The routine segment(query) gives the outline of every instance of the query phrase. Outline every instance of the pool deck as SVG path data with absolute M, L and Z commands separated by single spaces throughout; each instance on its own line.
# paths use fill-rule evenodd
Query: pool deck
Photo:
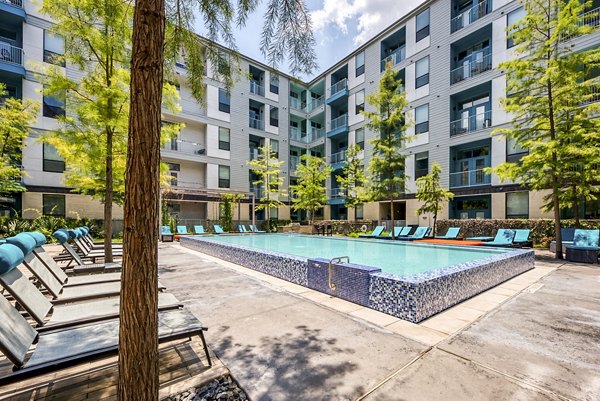
M 160 278 L 169 290 L 209 326 L 207 338 L 212 348 L 253 400 L 331 400 L 498 399 L 523 400 L 564 399 L 585 400 L 600 399 L 600 268 L 562 263 L 549 260 L 537 260 L 535 268 L 418 324 L 413 324 L 388 315 L 173 244 L 162 244 L 160 252 Z

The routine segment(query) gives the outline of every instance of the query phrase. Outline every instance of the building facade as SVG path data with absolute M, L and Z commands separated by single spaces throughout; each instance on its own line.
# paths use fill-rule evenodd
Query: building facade
M 410 105 L 406 113 L 414 123 L 408 132 L 412 139 L 405 146 L 407 183 L 405 195 L 394 204 L 396 218 L 409 224 L 428 224 L 430 216 L 417 216 L 416 179 L 428 173 L 431 163 L 438 162 L 443 170 L 442 184 L 456 194 L 442 214 L 441 218 L 531 218 L 552 217 L 540 211 L 544 193 L 524 191 L 517 183 L 501 182 L 497 176 L 484 171 L 505 161 L 515 161 L 527 153 L 491 131 L 511 123 L 499 100 L 505 96 L 506 80 L 498 65 L 515 56 L 512 42 L 507 37 L 506 29 L 525 14 L 517 1 L 496 0 L 429 0 L 309 82 L 303 82 L 242 55 L 238 57 L 239 76 L 229 94 L 210 64 L 206 74 L 206 108 L 194 101 L 185 83 L 185 63 L 177 64 L 181 112 L 176 114 L 164 112 L 165 123 L 178 122 L 186 124 L 178 137 L 166 144 L 161 151 L 162 160 L 168 164 L 173 184 L 163 195 L 183 223 L 191 224 L 219 218 L 219 194 L 230 191 L 245 194 L 246 199 L 237 212 L 240 220 L 251 220 L 251 196 L 261 197 L 247 162 L 257 156 L 259 147 L 269 144 L 283 162 L 282 172 L 286 188 L 297 181 L 296 167 L 302 154 L 324 157 L 334 170 L 327 182 L 328 204 L 321 213 L 324 219 L 351 219 L 386 220 L 390 216 L 389 203 L 370 203 L 351 211 L 344 206 L 344 193 L 337 186 L 336 176 L 340 174 L 348 145 L 357 144 L 363 149 L 360 156 L 367 167 L 372 150 L 370 142 L 378 134 L 368 130 L 360 110 L 369 109 L 366 97 L 377 89 L 385 65 L 392 65 L 402 79 Z M 24 218 L 43 213 L 102 218 L 102 209 L 97 201 L 85 196 L 73 194 L 63 183 L 65 166 L 55 150 L 39 141 L 39 135 L 56 127 L 56 116 L 65 112 L 60 100 L 41 96 L 42 87 L 28 67 L 30 62 L 42 63 L 64 50 L 64 43 L 47 32 L 52 23 L 28 0 L 8 0 L 0 3 L 0 82 L 7 85 L 9 96 L 37 100 L 42 106 L 23 153 L 24 183 L 28 191 L 13 199 L 3 199 L 4 209 L 22 210 Z M 574 51 L 599 46 L 600 31 L 571 40 Z M 270 212 L 272 218 L 300 220 L 303 216 L 286 206 Z M 598 205 L 589 205 L 583 212 L 586 217 L 599 217 Z M 582 21 L 596 25 L 600 23 L 596 14 Z M 115 206 L 115 219 L 121 218 L 123 212 Z M 78 73 L 67 65 L 65 75 Z M 600 0 L 595 0 L 592 9 L 600 8 Z M 264 212 L 258 212 L 257 219 L 262 219 Z

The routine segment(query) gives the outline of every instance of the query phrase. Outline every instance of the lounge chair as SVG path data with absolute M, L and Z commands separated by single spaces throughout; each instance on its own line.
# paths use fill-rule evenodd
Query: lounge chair
M 28 378 L 99 358 L 115 355 L 118 351 L 119 333 L 119 320 L 116 319 L 45 332 L 40 332 L 33 328 L 19 312 L 5 297 L 0 295 L 0 348 L 4 354 L 14 365 L 13 371 L 0 378 L 0 385 L 4 385 Z M 203 332 L 207 329 L 187 309 L 174 309 L 158 313 L 158 336 L 161 343 L 198 336 L 202 339 L 209 366 L 211 362 Z M 37 343 L 33 350 L 32 343 Z
M 400 234 L 404 228 L 405 227 L 394 227 L 394 232 L 393 230 L 394 238 L 397 238 Z M 392 232 L 390 231 L 389 233 L 385 235 L 381 235 L 376 238 L 387 239 L 391 239 L 392 237 Z
M 78 253 L 82 258 L 87 259 L 91 259 L 93 263 L 96 263 L 96 260 L 100 258 L 102 259 L 105 258 L 105 249 L 100 249 L 96 250 L 89 248 L 86 242 L 82 238 L 84 234 L 81 230 L 77 229 L 69 229 L 68 232 L 70 239 L 77 245 L 77 249 Z M 122 257 L 123 253 L 123 249 L 113 249 L 112 252 L 113 256 Z
M 404 237 L 408 237 L 412 228 L 413 227 L 407 226 L 405 228 L 404 226 L 397 237 L 396 235 L 396 239 L 398 239 Z
M 177 226 L 176 228 L 178 236 L 179 235 L 188 235 L 187 227 L 185 226 Z
M 513 245 L 517 247 L 533 247 L 533 242 L 529 239 L 531 230 L 529 229 L 516 229 L 515 231 L 515 235 L 513 241 Z
M 460 231 L 460 227 L 449 227 L 445 235 L 441 236 L 436 236 L 433 238 L 438 239 L 443 239 L 452 240 L 457 239 L 458 235 Z
M 413 234 L 406 237 L 400 237 L 397 239 L 407 241 L 412 241 L 422 239 L 427 235 L 430 230 L 430 227 L 417 227 L 414 233 Z
M 171 231 L 169 226 L 162 226 L 161 229 L 161 242 L 173 242 L 174 240 L 174 235 Z
M 267 232 L 262 230 L 258 230 L 258 228 L 254 225 L 249 225 L 250 228 L 252 232 L 257 233 L 265 233 Z
M 499 229 L 497 232 L 495 237 L 493 241 L 485 242 L 481 243 L 485 246 L 506 247 L 512 246 L 516 232 L 512 229 Z
M 222 234 L 226 233 L 222 228 L 220 225 L 214 225 L 213 227 L 216 234 Z
M 384 230 L 384 226 L 378 226 L 369 234 L 359 234 L 359 237 L 362 238 L 375 238 L 380 236 Z
M 207 234 L 206 233 L 202 225 L 195 225 L 194 228 L 194 234 L 198 235 L 205 234 Z
M 87 226 L 83 226 L 78 228 L 83 234 L 82 239 L 93 249 L 99 250 L 103 250 L 104 248 L 104 243 L 102 242 L 94 242 L 93 236 L 92 238 L 90 234 L 90 230 Z M 122 243 L 111 242 L 113 243 L 111 245 L 113 249 L 122 249 L 123 245 Z
M 592 230 L 576 229 L 575 231 L 573 245 L 568 245 L 566 248 L 566 259 L 574 262 L 589 263 L 598 264 L 598 254 L 600 250 L 599 244 L 600 236 L 600 230 Z
M 117 263 L 101 263 L 85 264 L 83 260 L 75 250 L 71 246 L 68 242 L 69 234 L 62 230 L 58 230 L 53 233 L 53 237 L 62 245 L 64 250 L 68 256 L 69 263 L 66 267 L 72 269 L 74 273 L 89 273 L 100 272 L 117 271 L 121 270 L 121 264 Z M 72 262 L 76 266 L 70 267 Z
M 238 225 L 238 232 L 242 233 L 246 233 L 247 232 L 244 226 L 242 225 Z
M 566 247 L 573 244 L 575 233 L 576 228 L 561 228 L 561 237 L 562 247 L 563 253 L 566 253 Z M 551 241 L 550 246 L 550 252 L 555 253 L 556 251 L 556 241 Z

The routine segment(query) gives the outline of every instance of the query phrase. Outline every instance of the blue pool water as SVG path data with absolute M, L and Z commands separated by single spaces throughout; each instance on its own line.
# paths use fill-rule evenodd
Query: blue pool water
M 482 259 L 511 251 L 506 249 L 483 248 L 472 248 L 394 241 L 324 237 L 286 234 L 269 234 L 265 235 L 227 235 L 206 237 L 202 239 L 226 244 L 242 246 L 306 258 L 322 258 L 329 259 L 341 256 L 349 256 L 351 263 L 381 268 L 383 272 L 396 275 L 409 275 L 429 272 L 448 266 Z

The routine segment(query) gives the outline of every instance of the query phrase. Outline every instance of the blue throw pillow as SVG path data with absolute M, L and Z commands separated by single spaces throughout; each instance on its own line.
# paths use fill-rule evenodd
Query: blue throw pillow
M 25 256 L 29 254 L 36 246 L 36 242 L 34 238 L 29 235 L 25 233 L 21 233 L 13 237 L 6 238 L 7 243 L 17 246 L 22 251 Z
M 69 237 L 69 234 L 66 232 L 62 230 L 58 230 L 53 233 L 54 238 L 56 239 L 62 244 L 66 243 Z
M 6 273 L 10 271 L 19 265 L 24 259 L 24 255 L 22 251 L 17 246 L 10 244 L 4 244 L 0 246 L 0 274 Z
M 25 234 L 29 235 L 34 238 L 34 239 L 36 242 L 36 247 L 39 247 L 43 245 L 47 242 L 46 236 L 40 232 L 36 231 L 34 232 L 26 232 Z

